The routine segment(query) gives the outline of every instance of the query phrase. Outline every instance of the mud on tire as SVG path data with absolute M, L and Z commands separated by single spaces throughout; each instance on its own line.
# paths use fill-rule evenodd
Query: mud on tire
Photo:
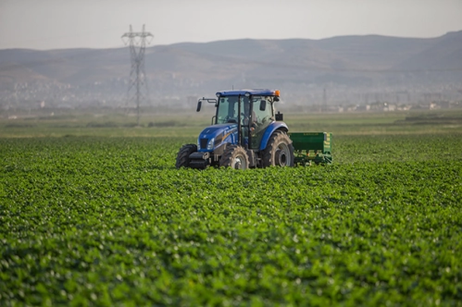
M 249 159 L 245 149 L 243 147 L 235 145 L 228 145 L 220 159 L 219 163 L 220 167 L 229 167 L 235 169 L 249 169 Z
M 294 167 L 294 148 L 292 142 L 287 134 L 279 130 L 275 131 L 269 140 L 266 148 L 262 154 L 262 167 L 277 166 L 287 166 Z

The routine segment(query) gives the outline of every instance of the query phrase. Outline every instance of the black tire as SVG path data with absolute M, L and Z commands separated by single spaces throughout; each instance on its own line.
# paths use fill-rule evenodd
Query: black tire
M 262 167 L 276 166 L 280 166 L 282 167 L 287 166 L 294 167 L 294 148 L 292 142 L 287 134 L 282 131 L 278 130 L 273 133 L 269 140 L 266 148 L 262 154 Z
M 190 160 L 189 157 L 190 154 L 197 151 L 197 145 L 193 144 L 187 144 L 182 146 L 177 155 L 176 162 L 176 168 L 178 169 L 182 167 L 189 167 Z
M 244 148 L 240 146 L 234 145 L 228 145 L 220 159 L 219 163 L 220 167 L 229 167 L 235 169 L 249 169 L 249 159 L 247 154 Z

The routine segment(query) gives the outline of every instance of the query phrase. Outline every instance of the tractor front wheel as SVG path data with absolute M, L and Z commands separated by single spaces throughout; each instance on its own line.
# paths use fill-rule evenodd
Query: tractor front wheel
M 229 167 L 235 169 L 249 169 L 249 159 L 247 154 L 244 148 L 240 146 L 234 145 L 228 145 L 225 150 L 219 162 L 220 167 Z
M 182 167 L 189 167 L 190 160 L 189 155 L 192 153 L 197 151 L 197 145 L 193 144 L 187 144 L 182 146 L 177 155 L 176 162 L 176 168 L 178 169 Z
M 262 167 L 277 166 L 287 166 L 294 167 L 294 148 L 292 142 L 287 134 L 281 131 L 275 131 L 269 140 L 266 148 L 263 152 L 262 157 Z

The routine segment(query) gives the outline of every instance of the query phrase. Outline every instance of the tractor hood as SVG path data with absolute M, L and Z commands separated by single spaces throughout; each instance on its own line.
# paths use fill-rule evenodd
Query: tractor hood
M 231 143 L 235 144 L 237 141 L 237 131 L 238 125 L 235 123 L 228 123 L 226 124 L 219 124 L 210 126 L 204 129 L 199 135 L 197 144 L 198 146 L 198 151 L 203 152 L 210 152 L 226 143 Z

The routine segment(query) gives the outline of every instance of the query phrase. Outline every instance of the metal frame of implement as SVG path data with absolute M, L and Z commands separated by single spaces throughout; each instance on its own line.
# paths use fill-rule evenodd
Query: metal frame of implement
M 326 165 L 332 163 L 333 159 L 331 150 L 332 146 L 332 133 L 326 132 L 289 132 L 288 134 L 292 141 L 294 148 L 295 164 L 305 166 L 313 163 Z

